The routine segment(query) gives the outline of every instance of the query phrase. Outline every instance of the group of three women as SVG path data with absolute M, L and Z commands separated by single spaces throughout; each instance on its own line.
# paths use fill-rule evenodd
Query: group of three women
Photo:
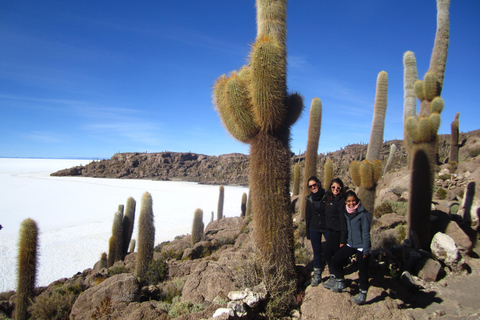
M 323 270 L 322 255 L 322 235 L 326 241 L 325 251 L 323 256 L 329 268 L 330 278 L 322 286 L 335 292 L 342 292 L 346 290 L 343 267 L 346 260 L 355 253 L 358 262 L 360 283 L 359 292 L 352 300 L 358 305 L 365 303 L 368 286 L 368 277 L 367 273 L 368 261 L 367 257 L 371 248 L 370 239 L 370 228 L 371 214 L 364 209 L 354 191 L 350 190 L 346 191 L 343 182 L 337 178 L 332 180 L 328 189 L 324 191 L 319 180 L 314 176 L 308 179 L 308 186 L 311 192 L 307 197 L 305 214 L 307 238 L 311 240 L 314 257 L 313 261 L 314 269 L 314 274 L 311 285 L 318 286 L 322 279 L 321 275 Z

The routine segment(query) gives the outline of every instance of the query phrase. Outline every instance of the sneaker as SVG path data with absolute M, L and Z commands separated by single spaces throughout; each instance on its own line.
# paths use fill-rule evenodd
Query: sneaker
M 366 301 L 366 297 L 367 291 L 361 290 L 360 291 L 352 300 L 355 304 L 360 305 L 364 304 Z
M 322 283 L 322 286 L 327 289 L 331 289 L 330 290 L 335 286 L 336 280 L 335 276 L 334 275 L 330 275 L 330 277 L 326 282 Z
M 334 292 L 342 292 L 346 291 L 345 279 L 336 279 L 335 285 L 331 290 Z

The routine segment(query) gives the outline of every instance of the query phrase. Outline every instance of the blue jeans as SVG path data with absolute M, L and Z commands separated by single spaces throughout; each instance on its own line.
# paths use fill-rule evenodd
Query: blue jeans
M 321 258 L 322 251 L 322 234 L 327 240 L 329 232 L 327 231 L 318 231 L 310 229 L 310 238 L 312 246 L 314 256 L 313 261 L 314 268 L 322 268 L 323 270 L 322 257 Z

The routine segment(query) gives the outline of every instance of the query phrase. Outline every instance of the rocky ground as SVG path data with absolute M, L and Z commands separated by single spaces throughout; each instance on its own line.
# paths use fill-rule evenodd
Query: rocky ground
M 359 307 L 350 301 L 358 290 L 355 260 L 347 268 L 347 293 L 334 293 L 320 286 L 314 287 L 309 286 L 311 271 L 311 245 L 302 235 L 302 225 L 298 213 L 294 214 L 296 227 L 295 240 L 299 290 L 297 300 L 298 306 L 287 319 L 480 319 L 480 297 L 477 293 L 480 283 L 480 248 L 478 244 L 479 206 L 478 196 L 472 195 L 480 182 L 480 131 L 461 135 L 460 162 L 453 167 L 448 162 L 448 135 L 440 140 L 439 168 L 435 182 L 435 194 L 432 206 L 432 230 L 442 236 L 433 238 L 431 252 L 419 251 L 414 241 L 405 241 L 406 201 L 408 197 L 409 171 L 405 166 L 406 155 L 400 142 L 397 159 L 392 170 L 384 175 L 378 184 L 375 217 L 372 227 L 372 245 L 374 249 L 370 258 L 370 287 L 365 305 Z M 264 304 L 273 299 L 261 282 L 258 266 L 255 262 L 251 218 L 234 217 L 211 222 L 206 226 L 204 240 L 192 245 L 189 234 L 155 247 L 155 263 L 151 266 L 153 273 L 164 277 L 140 283 L 133 273 L 137 253 L 131 253 L 108 269 L 103 260 L 68 279 L 60 279 L 46 287 L 37 289 L 32 311 L 35 319 L 104 319 L 265 319 Z M 181 169 L 175 175 L 170 168 L 166 179 L 197 177 L 200 182 L 229 182 L 220 179 L 220 173 L 227 167 L 232 169 L 228 174 L 237 177 L 232 183 L 240 185 L 245 174 L 240 168 L 248 165 L 248 157 L 241 155 L 211 157 L 189 154 L 118 154 L 108 161 L 70 169 L 56 174 L 99 175 L 103 167 L 105 177 L 123 172 L 131 172 L 121 177 L 133 178 L 138 177 L 160 179 L 159 173 L 154 177 L 145 173 L 149 164 L 157 163 L 156 172 L 162 172 L 160 163 Z M 334 159 L 335 174 L 350 184 L 345 168 L 351 160 L 362 158 L 366 149 L 364 145 L 354 145 L 335 152 L 319 156 L 319 169 L 327 158 Z M 0 319 L 10 319 L 15 303 L 15 292 L 0 293 Z M 292 162 L 302 162 L 302 157 L 296 156 Z M 328 268 L 322 274 L 326 281 L 328 274 Z M 137 161 L 137 157 L 144 157 L 144 162 Z M 385 161 L 389 153 L 385 151 L 383 155 Z M 383 150 L 390 150 L 387 142 Z M 471 202 L 464 202 L 471 195 Z

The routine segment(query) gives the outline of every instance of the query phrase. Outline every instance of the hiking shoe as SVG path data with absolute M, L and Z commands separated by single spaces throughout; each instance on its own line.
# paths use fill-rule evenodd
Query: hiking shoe
M 342 292 L 346 291 L 345 279 L 336 279 L 335 285 L 334 286 L 331 290 L 334 292 Z
M 322 270 L 319 268 L 314 268 L 314 274 L 313 278 L 311 282 L 311 286 L 313 287 L 318 286 L 318 285 L 321 281 L 321 276 Z
M 363 290 L 360 290 L 360 291 L 352 300 L 355 304 L 360 305 L 364 304 L 366 301 L 366 297 L 367 291 Z
M 336 279 L 334 275 L 330 275 L 330 277 L 326 282 L 322 283 L 322 286 L 327 289 L 331 290 L 335 285 L 336 281 Z

